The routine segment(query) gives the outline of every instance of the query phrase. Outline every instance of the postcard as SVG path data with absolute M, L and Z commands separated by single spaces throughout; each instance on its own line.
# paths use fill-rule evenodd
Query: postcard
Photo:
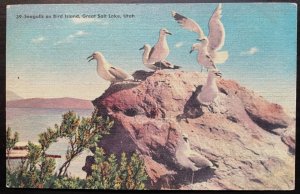
M 191 3 L 101 4 L 23 4 L 7 5 L 6 52 L 6 188 L 145 190 L 295 190 L 295 152 L 297 25 L 297 5 L 292 3 Z

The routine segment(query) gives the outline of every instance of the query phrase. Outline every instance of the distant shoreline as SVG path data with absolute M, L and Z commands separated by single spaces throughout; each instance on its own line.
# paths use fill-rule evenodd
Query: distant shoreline
M 94 109 L 94 107 L 91 101 L 87 100 L 72 98 L 32 98 L 28 99 L 24 99 L 8 101 L 6 103 L 6 108 L 32 108 L 51 109 Z

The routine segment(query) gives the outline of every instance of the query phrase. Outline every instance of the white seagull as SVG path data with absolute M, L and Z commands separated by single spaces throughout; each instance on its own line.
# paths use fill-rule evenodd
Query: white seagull
M 216 82 L 216 77 L 221 77 L 222 75 L 218 70 L 214 69 L 209 71 L 206 83 L 202 87 L 200 92 L 197 97 L 198 101 L 203 105 L 205 105 L 207 106 L 211 104 L 218 95 L 219 90 L 218 89 Z
M 177 22 L 184 28 L 186 29 L 197 33 L 199 37 L 197 40 L 202 41 L 204 40 L 207 41 L 207 50 L 210 56 L 216 64 L 221 64 L 225 62 L 228 58 L 228 52 L 226 51 L 220 51 L 224 44 L 225 38 L 225 30 L 223 25 L 221 21 L 222 13 L 222 6 L 220 3 L 217 8 L 216 8 L 209 21 L 209 34 L 207 38 L 199 25 L 193 20 L 177 13 L 174 11 L 172 11 L 172 15 Z
M 150 69 L 154 70 L 163 69 L 178 69 L 182 67 L 175 65 L 174 65 L 169 62 L 165 60 L 160 62 L 153 63 L 149 63 L 149 56 L 151 48 L 152 47 L 148 44 L 146 44 L 141 48 L 138 50 L 144 50 L 143 55 L 143 64 Z
M 198 50 L 197 60 L 198 62 L 201 66 L 201 73 L 204 67 L 208 69 L 216 69 L 216 68 L 215 64 L 213 60 L 209 54 L 207 49 L 207 45 L 208 43 L 207 39 L 206 39 L 201 42 L 202 43 L 197 43 L 193 44 L 190 52 L 191 54 L 194 50 Z
M 165 60 L 169 54 L 169 49 L 166 38 L 167 35 L 171 35 L 171 33 L 165 28 L 161 28 L 159 34 L 159 38 L 156 44 L 152 47 L 148 56 L 148 60 L 147 63 L 152 64 L 156 63 L 157 62 L 161 62 L 165 61 Z
M 131 75 L 127 73 L 123 70 L 119 68 L 113 66 L 109 63 L 107 62 L 105 58 L 101 52 L 94 52 L 92 55 L 87 58 L 88 60 L 89 58 L 89 62 L 94 59 L 97 61 L 97 72 L 99 76 L 106 80 L 111 82 L 112 84 L 119 81 L 130 80 L 134 80 L 134 79 Z
M 203 156 L 196 152 L 192 150 L 191 151 L 190 144 L 188 139 L 188 135 L 184 133 L 182 133 L 182 137 L 180 139 L 179 137 L 178 147 L 177 145 L 175 156 L 178 163 L 183 167 L 187 169 L 191 169 L 192 171 L 192 185 L 193 183 L 194 172 L 207 167 L 214 168 L 212 162 Z

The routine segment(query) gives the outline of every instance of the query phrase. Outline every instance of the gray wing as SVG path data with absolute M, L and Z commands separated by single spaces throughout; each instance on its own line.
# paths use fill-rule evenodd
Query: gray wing
M 108 71 L 110 73 L 118 80 L 125 80 L 131 77 L 130 75 L 123 70 L 119 68 L 114 67 L 110 67 Z
M 221 21 L 222 13 L 222 7 L 220 3 L 212 15 L 209 22 L 209 34 L 208 38 L 209 42 L 209 46 L 208 46 L 210 50 L 214 50 L 215 51 L 219 50 L 223 47 L 225 39 L 225 30 L 223 25 Z
M 163 69 L 172 69 L 171 64 L 166 62 L 155 62 L 157 63 L 153 64 L 155 67 Z
M 155 67 L 159 69 L 159 68 L 164 69 L 178 69 L 182 67 L 175 65 L 174 65 L 171 63 L 165 60 L 165 61 L 160 62 L 162 63 L 158 62 L 155 62 L 157 63 L 153 64 Z
M 209 55 L 206 55 L 206 56 L 211 64 L 213 68 L 217 69 L 216 68 L 216 67 L 213 60 L 212 59 Z
M 201 168 L 209 167 L 213 166 L 213 165 L 209 160 L 202 156 L 198 154 L 189 154 L 191 155 L 187 158 L 190 160 L 194 163 L 196 167 Z
M 199 25 L 193 20 L 182 15 L 177 13 L 178 12 L 172 11 L 172 15 L 175 20 L 179 23 L 182 28 L 198 33 L 200 39 L 204 38 L 205 36 L 203 31 Z
M 149 54 L 148 59 L 150 59 L 152 54 L 153 54 L 153 53 L 155 49 L 156 48 L 152 47 Z

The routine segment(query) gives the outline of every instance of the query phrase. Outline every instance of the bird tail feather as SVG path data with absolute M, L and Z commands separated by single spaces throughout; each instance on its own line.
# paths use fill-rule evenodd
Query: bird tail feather
M 178 69 L 182 67 L 180 66 L 178 66 L 171 63 L 167 61 L 164 61 L 165 65 L 166 63 L 168 67 L 168 69 Z
M 229 56 L 228 53 L 228 51 L 217 51 L 219 52 L 215 52 L 213 58 L 214 63 L 216 64 L 220 64 L 225 63 Z
M 173 69 L 180 69 L 182 67 L 180 66 L 174 65 Z

